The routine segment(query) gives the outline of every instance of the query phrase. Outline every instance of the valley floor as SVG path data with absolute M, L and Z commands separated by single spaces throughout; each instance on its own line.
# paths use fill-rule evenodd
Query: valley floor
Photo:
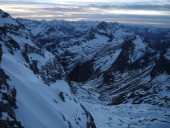
M 124 104 L 108 106 L 107 104 L 98 100 L 99 95 L 98 93 L 90 92 L 88 91 L 90 87 L 89 84 L 82 85 L 79 83 L 75 83 L 73 82 L 72 84 L 76 89 L 75 93 L 80 102 L 81 102 L 92 115 L 96 124 L 97 128 L 170 128 L 170 108 L 161 107 L 155 106 L 157 105 L 143 104 Z
M 170 109 L 168 108 L 160 108 L 152 105 L 144 104 L 134 105 L 136 104 L 125 104 L 113 106 L 107 106 L 99 104 L 95 104 L 86 102 L 82 102 L 83 105 L 89 110 L 93 117 L 96 124 L 97 128 L 169 128 L 170 126 Z

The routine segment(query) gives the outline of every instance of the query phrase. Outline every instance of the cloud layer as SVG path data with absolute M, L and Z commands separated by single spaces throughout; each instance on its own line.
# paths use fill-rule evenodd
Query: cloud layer
M 170 0 L 161 0 L 163 1 L 155 0 L 150 0 L 150 2 L 146 2 L 146 0 L 145 0 L 138 2 L 133 2 L 136 0 L 119 0 L 121 1 L 117 2 L 114 0 L 97 1 L 90 2 L 90 0 L 85 2 L 79 2 L 75 0 L 73 1 L 75 2 L 70 2 L 69 0 L 65 0 L 56 2 L 53 0 L 47 2 L 43 0 L 40 0 L 36 2 L 34 1 L 20 0 L 16 0 L 4 1 L 0 0 L 1 8 L 9 13 L 15 18 L 19 17 L 21 18 L 36 19 L 40 20 L 41 19 L 45 19 L 49 20 L 53 19 L 64 20 L 71 20 L 75 21 L 80 20 L 93 20 L 104 21 L 129 23 L 150 24 L 163 24 L 170 25 L 169 20 L 170 22 Z

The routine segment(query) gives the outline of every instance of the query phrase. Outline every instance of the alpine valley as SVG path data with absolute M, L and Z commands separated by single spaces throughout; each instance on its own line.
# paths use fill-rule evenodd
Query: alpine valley
M 39 21 L 23 19 L 15 19 L 5 12 L 0 9 L 0 128 L 169 128 L 170 126 L 170 28 L 165 27 L 123 24 L 110 22 L 86 21 L 72 21 L 53 20 L 49 21 L 43 20 Z

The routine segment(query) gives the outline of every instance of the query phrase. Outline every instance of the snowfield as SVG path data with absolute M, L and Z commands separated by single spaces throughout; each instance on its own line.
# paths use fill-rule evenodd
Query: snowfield
M 134 62 L 145 54 L 147 46 L 148 45 L 144 42 L 143 41 L 138 35 L 135 40 L 133 42 L 135 46 L 133 47 L 135 47 L 133 53 L 130 57 L 130 60 L 132 64 Z
M 125 104 L 113 106 L 107 106 L 99 104 L 94 104 L 86 102 L 83 102 L 83 104 L 90 112 L 94 118 L 97 128 L 169 128 L 170 124 L 170 108 L 162 108 L 156 107 L 152 105 L 144 104 L 134 105 L 136 104 Z
M 65 82 L 63 80 L 57 81 L 54 85 L 53 83 L 52 87 L 46 85 L 39 79 L 35 76 L 31 70 L 24 65 L 20 64 L 16 59 L 14 56 L 8 54 L 4 54 L 2 58 L 1 66 L 5 71 L 10 78 L 10 79 L 9 83 L 15 86 L 17 91 L 17 98 L 16 96 L 18 109 L 15 111 L 17 119 L 21 121 L 23 126 L 26 128 L 57 128 L 55 127 L 62 128 L 66 128 L 69 126 L 69 122 L 71 122 L 72 127 L 76 128 L 86 126 L 86 116 L 79 103 L 75 103 L 75 99 L 74 98 L 71 94 L 70 92 L 69 85 Z M 62 100 L 59 95 L 62 91 L 63 93 L 64 99 L 65 101 Z M 74 123 L 72 122 L 77 122 L 78 124 Z

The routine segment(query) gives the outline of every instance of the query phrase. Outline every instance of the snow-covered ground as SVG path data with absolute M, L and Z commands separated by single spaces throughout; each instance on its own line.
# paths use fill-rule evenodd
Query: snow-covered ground
M 169 48 L 166 53 L 165 56 L 166 59 L 169 60 L 170 60 L 170 48 Z
M 0 21 L 0 27 L 4 26 L 5 24 L 18 25 L 18 23 L 14 20 L 12 20 L 10 15 L 7 16 L 4 12 L 0 12 L 0 17 L 2 17 Z M 0 11 L 1 11 L 1 10 L 0 9 Z
M 111 55 L 107 55 L 103 56 L 97 60 L 94 64 L 94 68 L 96 71 L 99 67 L 101 71 L 105 71 L 109 69 L 112 65 L 119 55 L 121 51 L 120 48 L 119 50 L 115 50 Z
M 169 128 L 170 126 L 170 108 L 160 108 L 152 105 L 144 104 L 124 104 L 113 106 L 107 106 L 99 104 L 95 103 L 97 104 L 86 102 L 82 102 L 82 103 L 90 112 L 94 118 L 97 128 Z
M 134 45 L 134 50 L 132 55 L 130 56 L 130 60 L 132 63 L 141 57 L 146 53 L 147 44 L 144 42 L 143 41 L 138 35 L 135 40 L 133 42 L 135 46 Z
M 74 82 L 72 82 L 72 86 L 76 87 L 76 95 L 79 99 L 79 100 L 87 109 L 92 115 L 96 124 L 97 128 L 169 128 L 170 126 L 170 108 L 166 107 L 161 107 L 156 105 L 152 105 L 143 103 L 139 104 L 131 104 L 131 103 L 116 105 L 106 105 L 105 102 L 101 101 L 98 100 L 99 96 L 99 94 L 92 91 L 92 86 L 90 86 L 91 84 L 96 85 L 94 84 L 99 84 L 95 81 L 89 81 L 88 83 L 82 84 Z M 167 93 L 164 88 L 168 87 L 168 83 L 167 79 L 170 77 L 165 74 L 164 74 L 157 77 L 153 80 L 155 85 L 163 83 L 165 84 L 161 86 L 160 90 L 162 90 L 158 95 L 160 98 L 165 96 L 163 95 L 167 95 L 168 91 Z M 158 101 L 160 100 L 156 101 L 160 104 L 160 102 L 167 102 L 165 101 Z M 147 78 L 148 80 L 151 78 Z M 138 92 L 141 93 L 143 92 Z
M 73 128 L 79 127 L 83 127 L 86 126 L 87 121 L 86 117 L 87 118 L 85 113 L 80 104 L 80 103 L 75 102 L 75 98 L 71 95 L 70 91 L 69 86 L 66 82 L 62 80 L 58 81 L 52 85 L 52 87 L 46 85 L 39 79 L 36 76 L 29 68 L 19 62 L 13 55 L 8 54 L 4 53 L 6 54 L 3 54 L 1 65 L 7 74 L 10 78 L 9 84 L 14 85 L 17 91 L 17 95 L 16 97 L 18 109 L 16 109 L 16 116 L 18 120 L 22 122 L 22 125 L 26 128 L 56 128 L 54 127 L 63 128 L 67 128 L 69 125 L 69 121 Z M 63 100 L 62 98 L 61 94 L 62 96 L 63 94 Z

